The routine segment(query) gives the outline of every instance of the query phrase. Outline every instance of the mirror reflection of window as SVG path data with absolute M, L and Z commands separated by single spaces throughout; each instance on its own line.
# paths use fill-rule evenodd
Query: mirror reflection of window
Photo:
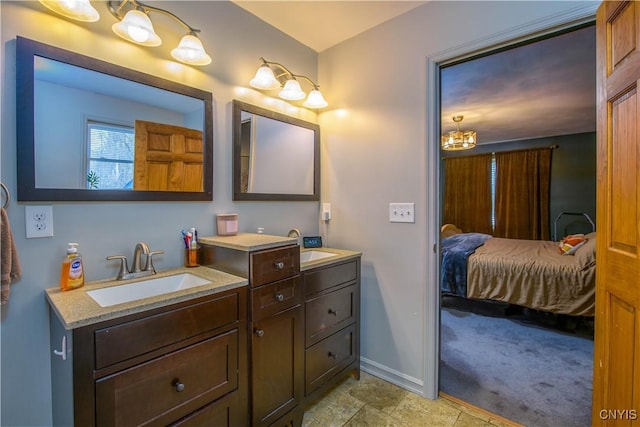
M 133 189 L 133 165 L 135 149 L 134 128 L 88 120 L 87 126 L 89 147 L 86 175 L 86 189 Z

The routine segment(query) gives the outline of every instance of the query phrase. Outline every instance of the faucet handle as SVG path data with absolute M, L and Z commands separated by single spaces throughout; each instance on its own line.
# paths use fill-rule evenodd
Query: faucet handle
M 147 271 L 151 271 L 156 272 L 154 267 L 153 262 L 152 256 L 158 254 L 164 254 L 164 250 L 153 250 L 155 251 L 151 251 L 147 254 L 145 266 L 144 270 Z
M 129 273 L 128 264 L 126 256 L 122 255 L 114 255 L 112 256 L 108 256 L 107 255 L 106 260 L 117 260 L 117 259 L 121 260 L 120 269 L 119 273 L 118 274 L 117 279 L 120 279 Z

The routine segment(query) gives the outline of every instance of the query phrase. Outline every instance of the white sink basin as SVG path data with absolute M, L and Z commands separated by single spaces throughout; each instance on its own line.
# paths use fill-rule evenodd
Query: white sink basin
M 158 278 L 153 278 L 122 285 L 88 291 L 87 294 L 98 303 L 101 307 L 105 307 L 155 296 L 199 286 L 209 283 L 207 280 L 189 273 L 184 273 L 175 275 Z
M 320 251 L 315 251 L 304 251 L 300 253 L 300 260 L 302 263 L 307 262 L 314 261 L 330 257 L 337 256 L 337 254 L 328 252 Z

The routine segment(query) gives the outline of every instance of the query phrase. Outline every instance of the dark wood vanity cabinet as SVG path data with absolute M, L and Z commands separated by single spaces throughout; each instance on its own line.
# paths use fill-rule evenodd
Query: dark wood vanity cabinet
M 247 424 L 247 288 L 241 287 L 178 304 L 66 331 L 69 340 L 73 344 L 68 346 L 71 358 L 64 361 L 55 355 L 52 359 L 52 379 L 54 411 L 54 425 L 103 426 L 158 425 L 197 426 L 235 426 Z M 59 336 L 61 325 L 52 312 L 51 317 L 52 337 Z
M 251 252 L 249 274 L 251 311 L 250 316 L 250 369 L 252 401 L 252 426 L 266 426 L 300 425 L 303 413 L 302 403 L 303 393 L 303 346 L 304 338 L 301 284 L 299 272 L 299 249 L 295 246 Z
M 357 258 L 305 271 L 303 275 L 305 322 L 305 399 L 310 402 L 348 375 L 354 374 L 357 379 L 360 374 L 359 360 L 360 272 L 360 258 Z

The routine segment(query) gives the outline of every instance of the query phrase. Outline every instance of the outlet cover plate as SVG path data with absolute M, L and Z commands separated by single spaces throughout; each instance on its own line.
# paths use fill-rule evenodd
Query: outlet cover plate
M 389 222 L 411 223 L 415 223 L 414 203 L 389 203 Z
M 53 215 L 52 206 L 25 206 L 25 216 L 26 238 L 36 238 L 53 237 L 54 233 L 53 230 Z

